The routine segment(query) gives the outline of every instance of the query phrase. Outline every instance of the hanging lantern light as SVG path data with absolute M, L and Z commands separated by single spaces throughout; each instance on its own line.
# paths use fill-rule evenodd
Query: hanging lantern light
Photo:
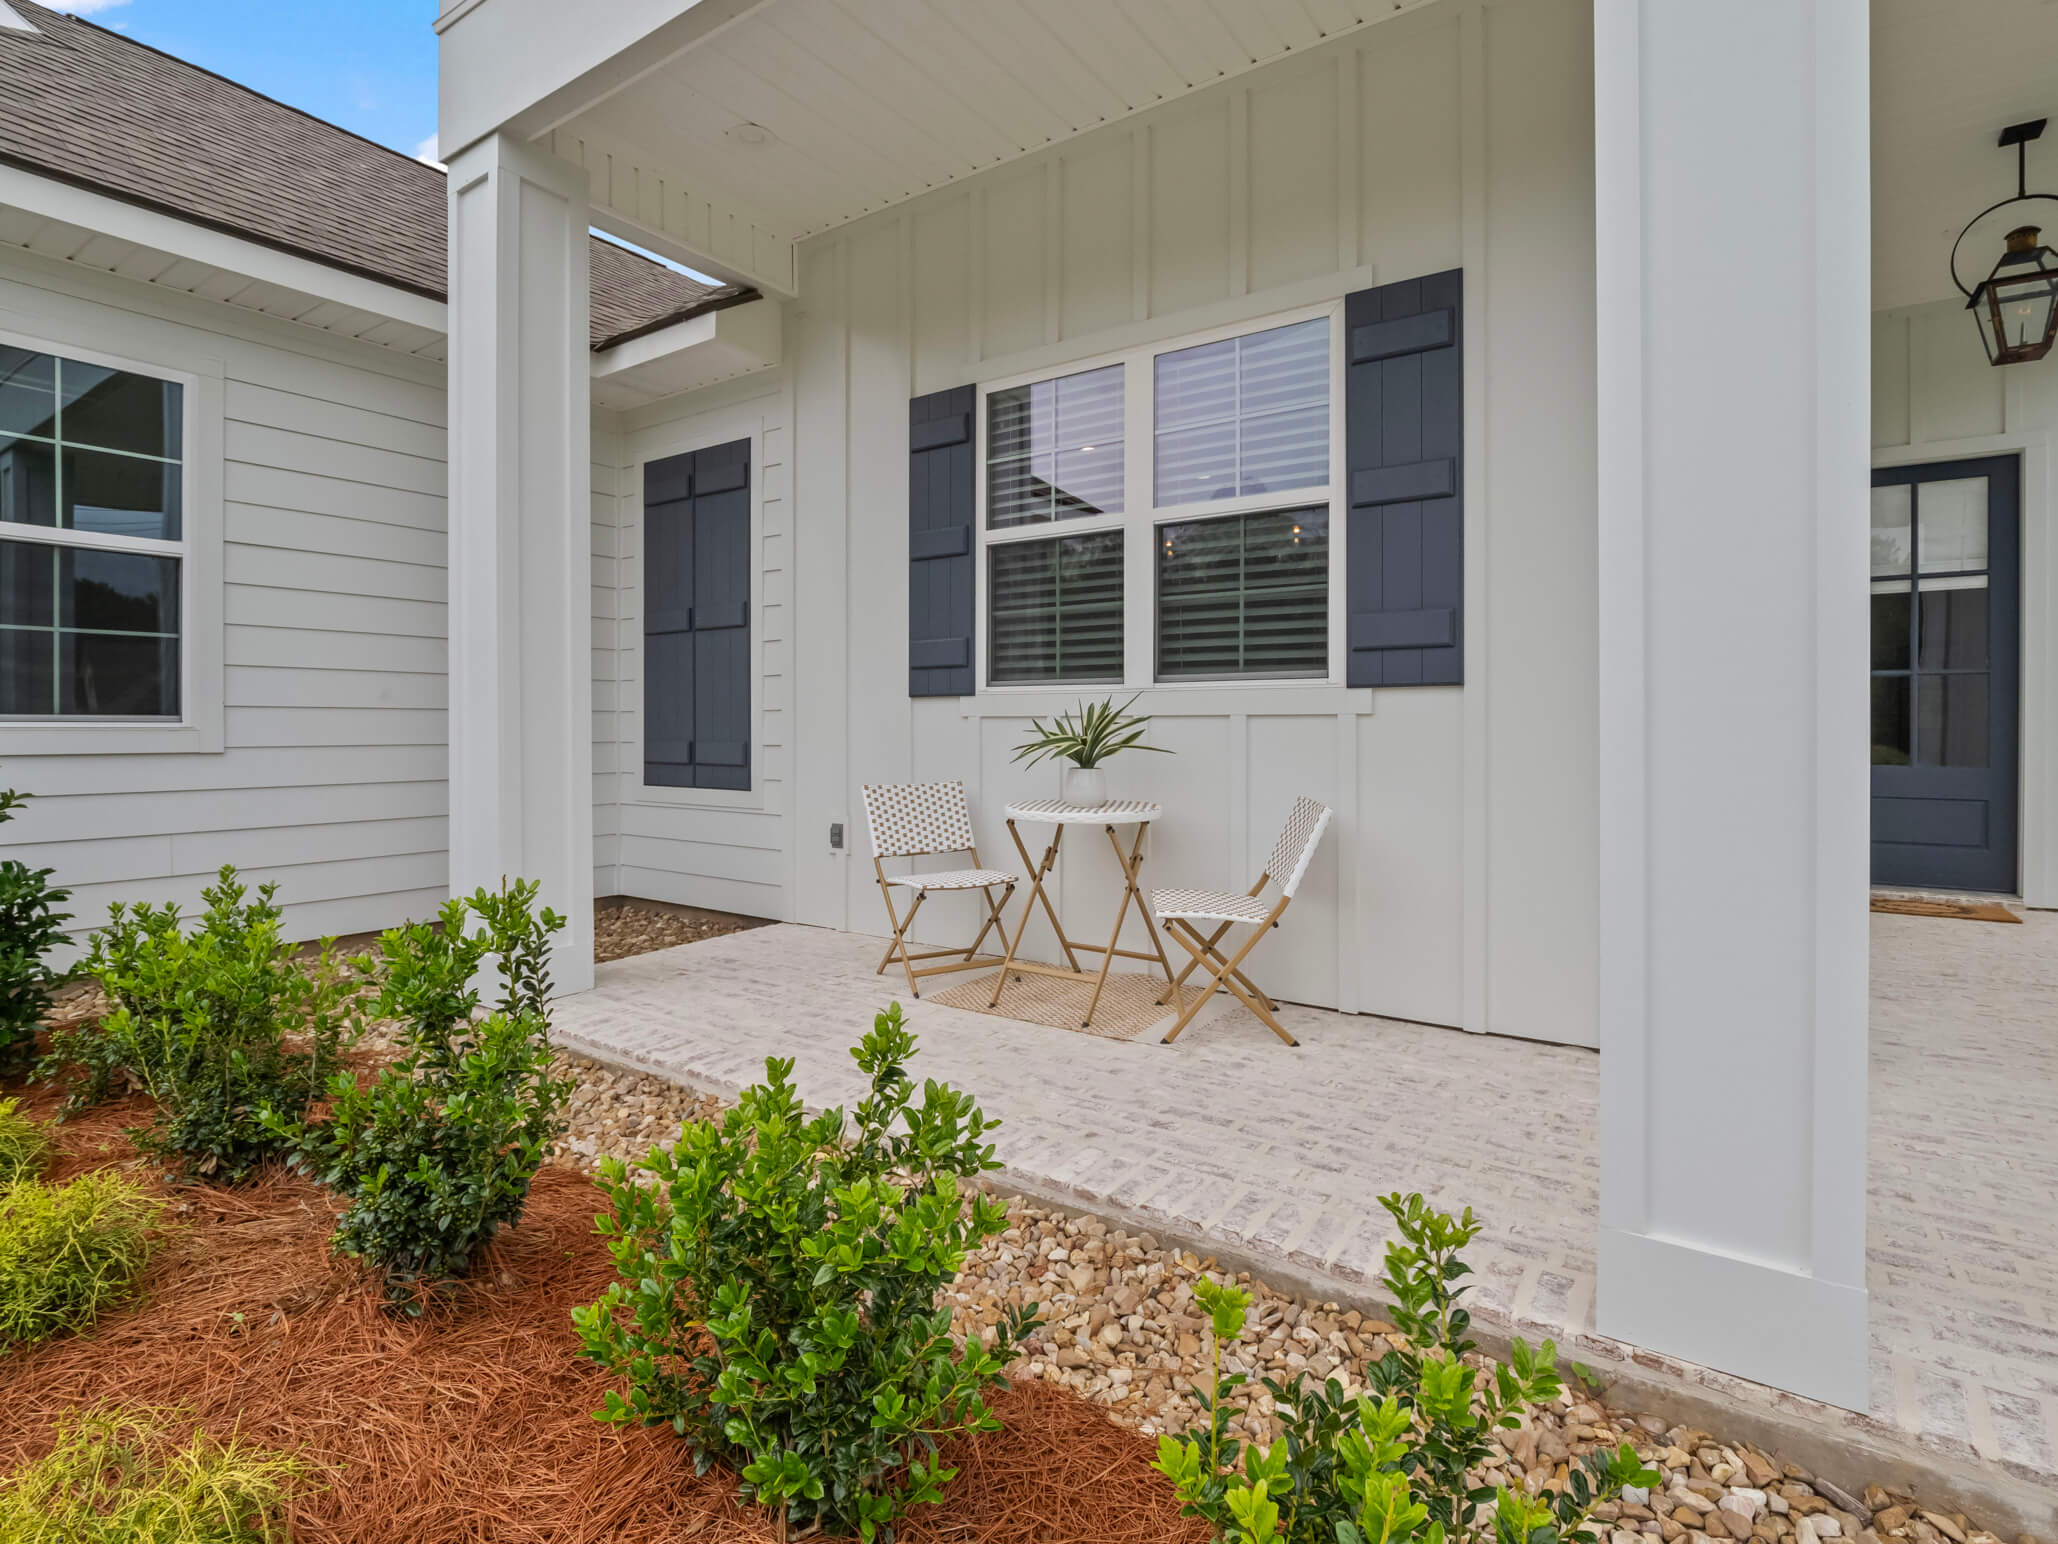
M 2018 153 L 2018 194 L 1993 205 L 1968 223 L 1951 252 L 1952 281 L 1968 296 L 1967 310 L 1972 312 L 1991 365 L 1999 366 L 2039 360 L 2049 353 L 2058 334 L 2058 254 L 2040 241 L 2040 227 L 2024 223 L 2008 232 L 2003 253 L 1986 279 L 1969 292 L 1958 278 L 1956 265 L 1959 247 L 1975 225 L 1997 210 L 2028 201 L 2058 201 L 2058 196 L 2026 193 L 2026 145 L 2040 136 L 2047 121 L 2041 119 L 2004 128 L 1997 143 L 2003 148 L 2014 146 Z

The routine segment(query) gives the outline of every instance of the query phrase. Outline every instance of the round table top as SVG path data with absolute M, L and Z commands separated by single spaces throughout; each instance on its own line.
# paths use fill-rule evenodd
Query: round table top
M 1090 805 L 1073 804 L 1061 799 L 1019 801 L 1008 804 L 1005 811 L 1007 819 L 1061 825 L 1074 823 L 1115 825 L 1147 823 L 1162 817 L 1162 806 L 1154 802 L 1129 799 L 1113 799 Z

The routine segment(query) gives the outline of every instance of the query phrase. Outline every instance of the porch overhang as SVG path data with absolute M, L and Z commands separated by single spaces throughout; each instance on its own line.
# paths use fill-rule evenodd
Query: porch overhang
M 949 8 L 909 3 L 866 5 L 856 0 L 628 0 L 592 11 L 570 30 L 554 0 L 452 0 L 440 22 L 443 155 L 499 130 L 535 142 L 588 173 L 593 223 L 638 245 L 779 299 L 798 295 L 796 247 L 801 240 L 1431 2 L 1427 0 L 1306 0 L 1284 7 L 1253 0 L 1155 0 L 1151 5 L 1079 7 L 1062 16 L 1010 0 L 958 0 Z
M 694 389 L 775 366 L 780 362 L 782 333 L 779 304 L 761 299 L 702 314 L 628 339 L 595 353 L 592 364 L 594 400 L 600 406 L 622 407 Z

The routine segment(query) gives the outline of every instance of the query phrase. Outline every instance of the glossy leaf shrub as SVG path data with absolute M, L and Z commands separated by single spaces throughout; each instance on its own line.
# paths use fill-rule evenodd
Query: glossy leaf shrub
M 1564 1490 L 1532 1496 L 1471 1484 L 1466 1476 L 1489 1456 L 1493 1431 L 1518 1427 L 1526 1410 L 1557 1398 L 1562 1386 L 1549 1340 L 1536 1350 L 1517 1337 L 1509 1362 L 1482 1373 L 1463 1359 L 1474 1350 L 1461 1280 L 1470 1271 L 1458 1254 L 1480 1231 L 1469 1209 L 1460 1218 L 1428 1207 L 1420 1195 L 1382 1197 L 1402 1236 L 1388 1245 L 1383 1279 L 1401 1344 L 1367 1370 L 1368 1391 L 1347 1399 L 1339 1381 L 1263 1380 L 1282 1417 L 1282 1437 L 1270 1446 L 1244 1445 L 1228 1434 L 1231 1396 L 1245 1378 L 1221 1373 L 1221 1347 L 1241 1335 L 1250 1299 L 1245 1290 L 1203 1279 L 1195 1295 L 1210 1315 L 1213 1346 L 1213 1390 L 1194 1390 L 1211 1412 L 1206 1428 L 1161 1438 L 1156 1466 L 1172 1481 L 1187 1513 L 1207 1520 L 1219 1541 L 1249 1544 L 1593 1544 L 1592 1510 L 1628 1486 L 1660 1483 L 1629 1446 L 1590 1456 L 1574 1469 Z
M 151 1231 L 162 1208 L 147 1192 L 114 1171 L 100 1169 L 58 1186 L 26 1181 L 0 1191 L 0 1350 L 86 1327 L 102 1312 L 131 1296 L 151 1253 Z
M 738 1469 L 744 1493 L 778 1512 L 786 1530 L 891 1539 L 895 1522 L 911 1507 L 937 1501 L 955 1472 L 939 1459 L 938 1443 L 960 1433 L 999 1428 L 985 1401 L 1019 1340 L 1038 1323 L 1032 1304 L 997 1325 L 992 1343 L 957 1343 L 936 1294 L 962 1270 L 968 1251 L 1006 1226 L 1003 1204 L 964 1182 L 996 1167 L 987 1121 L 970 1096 L 929 1080 L 918 1091 L 905 1070 L 916 1048 L 895 1003 L 852 1052 L 870 1086 L 850 1117 L 838 1108 L 808 1119 L 791 1081 L 791 1060 L 767 1060 L 767 1081 L 748 1090 L 719 1123 L 688 1124 L 675 1148 L 654 1151 L 634 1178 L 618 1160 L 602 1166 L 611 1211 L 597 1220 L 622 1276 L 599 1302 L 573 1312 L 587 1355 L 627 1382 L 627 1394 L 611 1392 L 598 1418 L 616 1424 L 668 1424 L 691 1443 L 701 1469 L 718 1460 Z
M 63 938 L 62 924 L 72 915 L 59 909 L 69 898 L 68 891 L 51 886 L 52 870 L 31 868 L 17 859 L 0 860 L 0 1076 L 24 1067 L 33 1055 L 36 1033 L 51 1005 L 51 992 L 65 977 L 49 967 L 48 958 Z M 0 790 L 0 824 L 5 824 L 27 799 L 13 790 Z
M 294 1163 L 349 1199 L 334 1235 L 334 1248 L 382 1270 L 391 1302 L 418 1312 L 424 1295 L 465 1275 L 477 1254 L 499 1229 L 519 1221 L 534 1176 L 563 1127 L 562 1111 L 572 1084 L 551 1076 L 553 1054 L 548 1041 L 549 937 L 565 925 L 561 916 L 535 907 L 537 885 L 518 882 L 445 904 L 438 929 L 415 924 L 389 931 L 381 940 L 383 983 L 373 1013 L 399 1021 L 403 1053 L 364 1089 L 347 1072 L 333 1079 L 329 1115 L 294 1132 L 281 1118 L 277 1128 L 294 1143 Z M 482 1016 L 475 979 L 489 956 L 495 963 L 503 990 L 495 1010 Z
M 265 1111 L 296 1120 L 322 1091 L 358 1026 L 352 1012 L 362 983 L 354 963 L 337 957 L 332 941 L 324 941 L 316 958 L 305 961 L 282 935 L 275 883 L 250 891 L 227 865 L 203 892 L 205 908 L 189 931 L 176 905 L 113 905 L 107 926 L 94 934 L 84 969 L 98 978 L 114 1008 L 99 1024 L 79 1024 L 55 1035 L 43 1065 L 48 1075 L 72 1080 L 72 1109 L 138 1087 L 159 1105 L 155 1126 L 133 1134 L 139 1147 L 157 1154 L 188 1179 L 235 1184 L 286 1146 Z

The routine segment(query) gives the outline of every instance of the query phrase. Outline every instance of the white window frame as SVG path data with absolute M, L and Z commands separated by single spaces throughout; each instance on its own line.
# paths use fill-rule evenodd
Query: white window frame
M 1345 684 L 1347 617 L 1345 600 L 1346 528 L 1344 302 L 1340 299 L 1250 317 L 1218 326 L 980 382 L 975 411 L 975 680 L 980 694 L 1039 695 L 1095 691 L 1208 692 L 1332 688 Z M 1233 514 L 1324 507 L 1329 514 L 1328 673 L 1322 676 L 1156 679 L 1156 557 L 1159 527 Z M 1329 480 L 1325 485 L 1162 507 L 1155 505 L 1155 362 L 1158 356 L 1325 317 L 1329 319 Z M 990 680 L 989 549 L 994 546 L 1104 530 L 1123 529 L 1124 670 L 1120 683 L 1050 681 L 995 683 Z M 993 393 L 1120 364 L 1124 369 L 1124 513 L 1031 523 L 994 530 L 988 528 L 988 399 Z
M 617 711 L 629 728 L 617 738 L 625 764 L 620 767 L 622 805 L 755 811 L 767 808 L 766 775 L 762 760 L 765 718 L 764 630 L 764 449 L 768 428 L 776 421 L 758 404 L 714 409 L 626 436 L 618 538 L 626 541 L 618 582 Z M 652 462 L 741 440 L 750 442 L 749 589 L 751 698 L 750 785 L 747 789 L 686 788 L 644 783 L 644 615 L 647 601 L 644 468 Z
M 170 382 L 182 386 L 181 535 L 175 542 L 5 522 L 0 525 L 0 538 L 49 545 L 178 557 L 180 564 L 179 717 L 96 717 L 0 716 L 0 756 L 196 753 L 220 753 L 224 747 L 223 633 L 225 602 L 222 545 L 224 366 L 218 359 L 186 360 L 179 364 L 112 351 L 95 346 L 113 327 L 59 336 L 21 330 L 28 318 L 0 309 L 0 344 Z

